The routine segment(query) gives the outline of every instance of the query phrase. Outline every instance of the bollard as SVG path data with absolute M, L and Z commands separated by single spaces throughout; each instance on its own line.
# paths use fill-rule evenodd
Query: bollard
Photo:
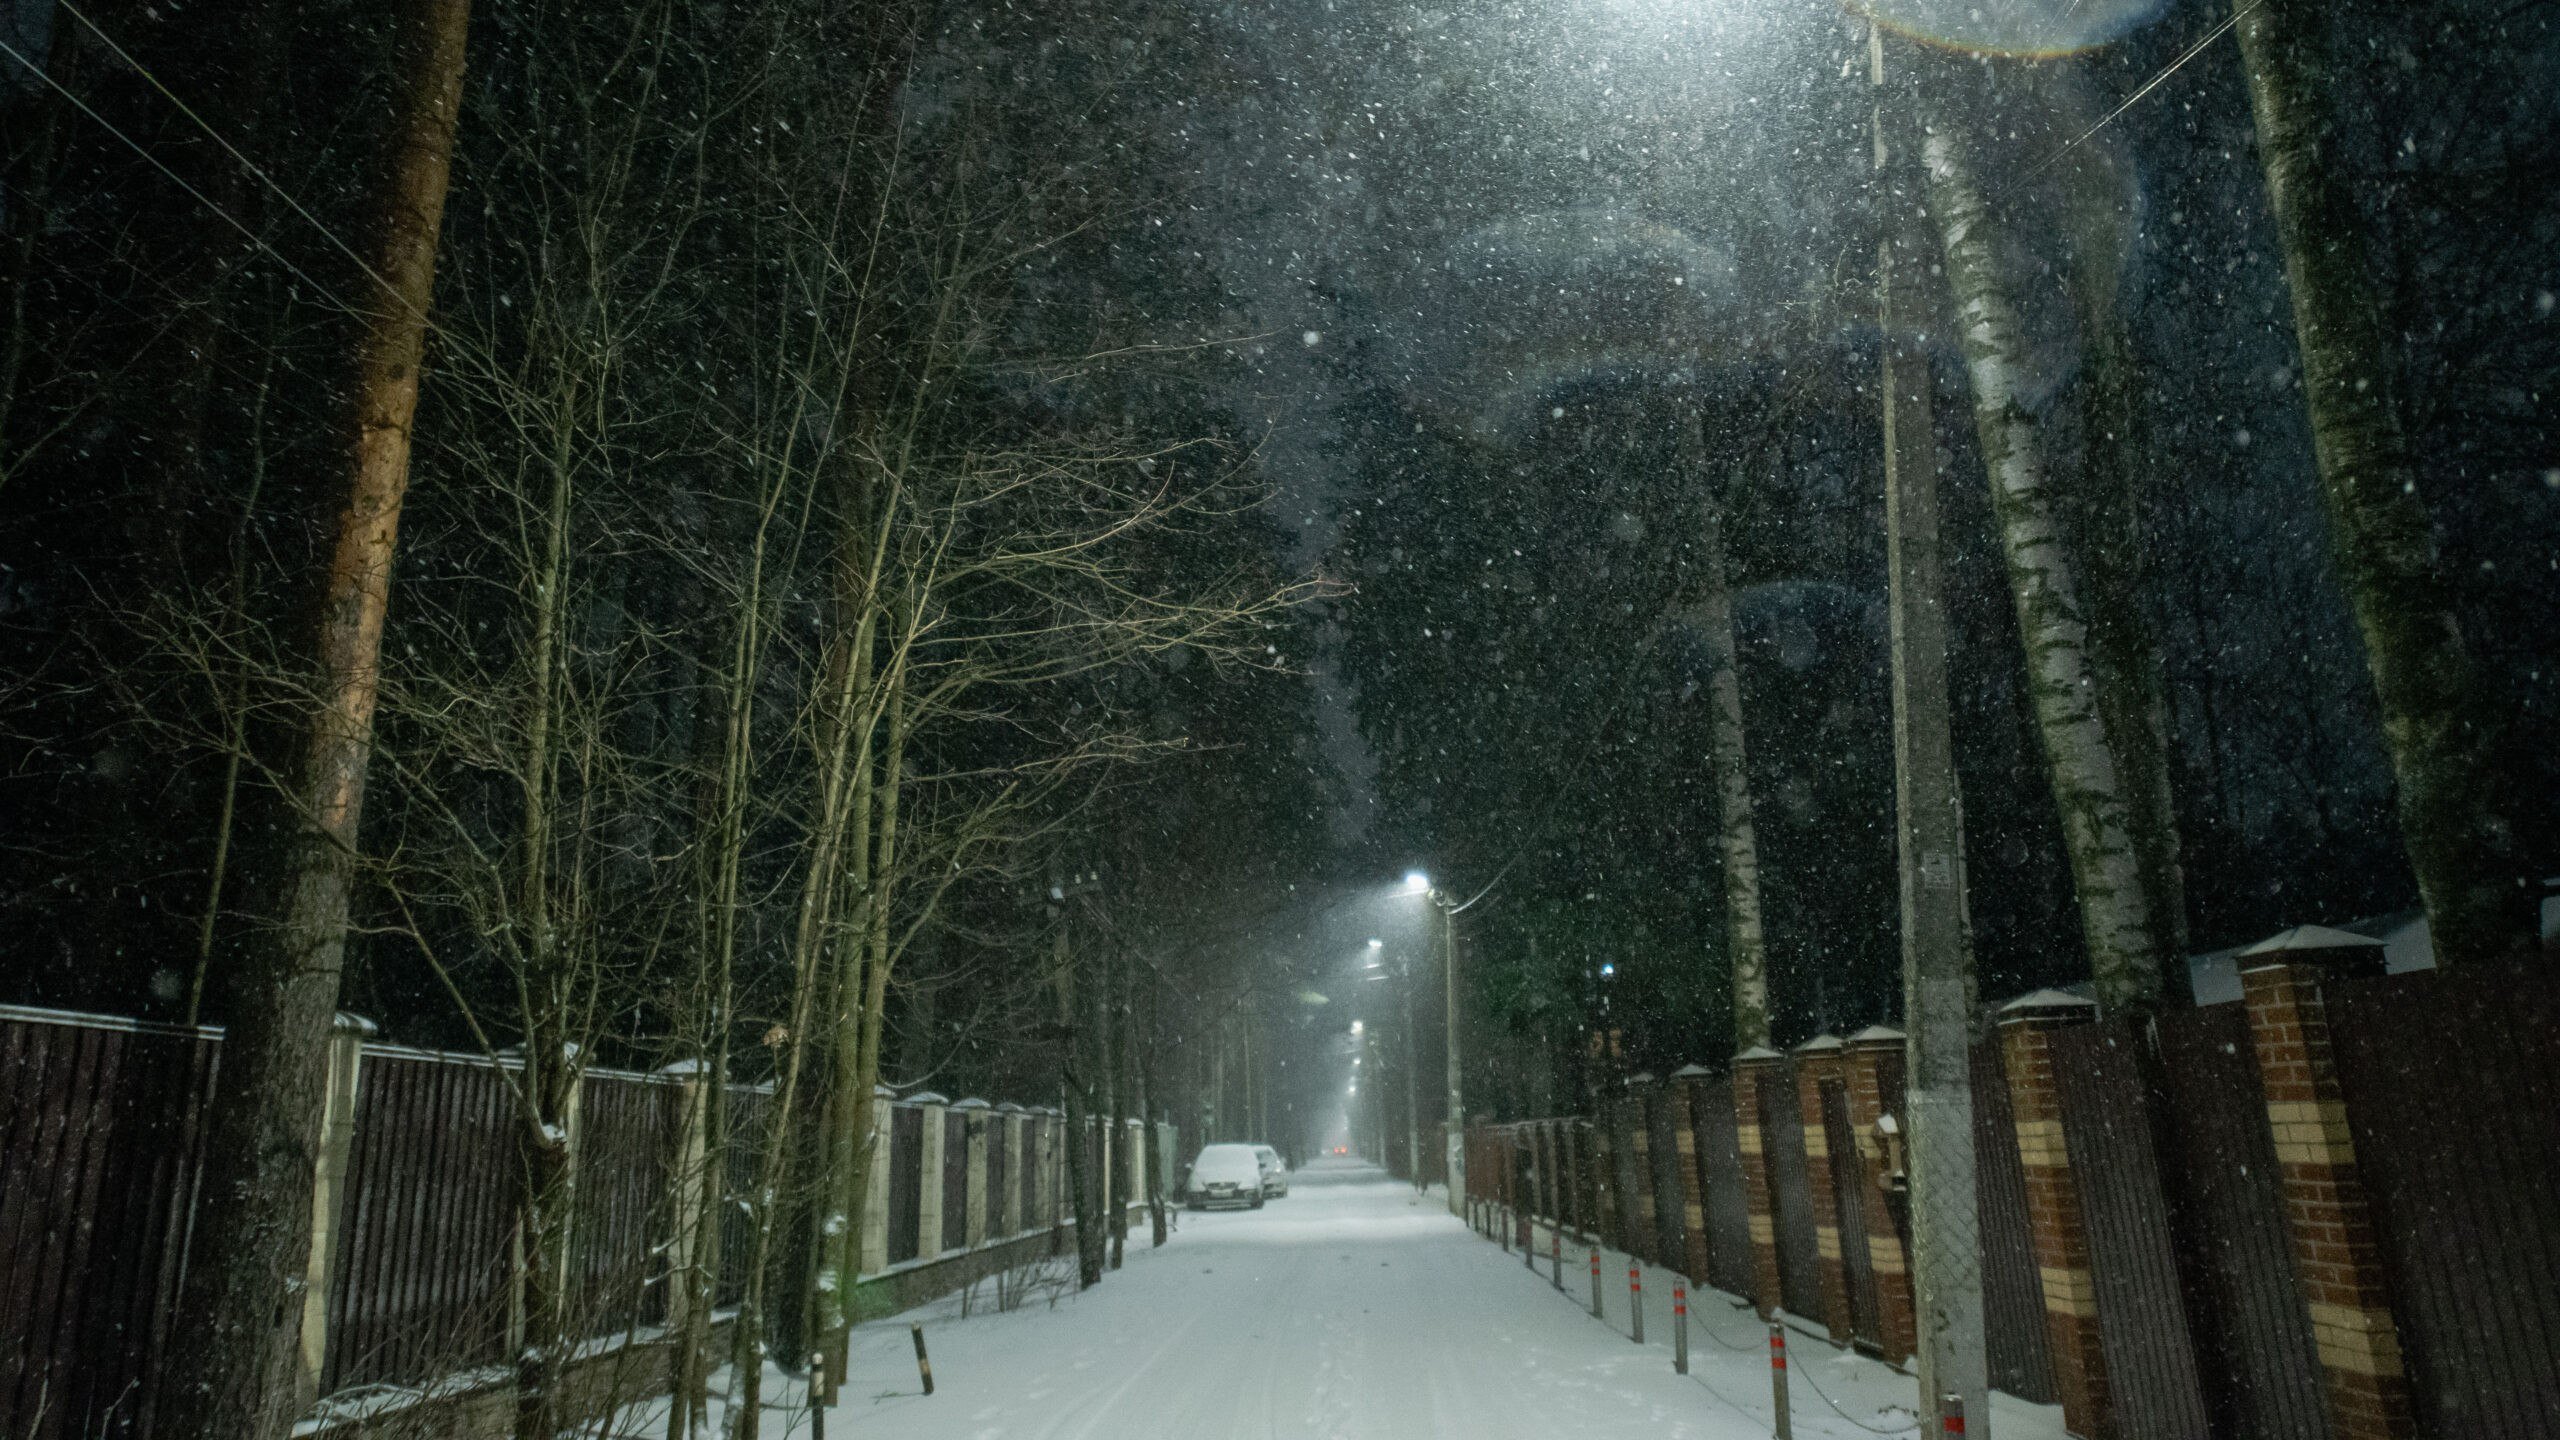
M 1686 1375 L 1689 1371 L 1688 1350 L 1688 1314 L 1685 1278 L 1675 1274 L 1673 1281 L 1674 1327 L 1674 1351 L 1675 1373 Z
M 807 1394 L 812 1440 L 825 1440 L 825 1408 L 822 1401 L 827 1385 L 824 1353 L 813 1353 L 810 1358 Z
M 1604 1318 L 1603 1294 L 1601 1280 L 1602 1263 L 1600 1250 L 1595 1241 L 1590 1250 L 1590 1313 L 1595 1318 Z
M 1941 1402 L 1942 1434 L 1946 1436 L 1961 1436 L 1966 1430 L 1963 1398 L 1960 1394 L 1950 1393 L 1943 1396 Z
M 1774 1416 L 1774 1435 L 1777 1440 L 1791 1440 L 1792 1434 L 1785 1339 L 1782 1325 L 1774 1320 L 1769 1323 L 1769 1344 Z
M 911 1333 L 924 1395 L 931 1396 L 935 1390 L 935 1383 L 927 1354 L 926 1343 L 919 1323 L 911 1323 Z
M 1630 1292 L 1631 1340 L 1640 1345 L 1644 1342 L 1644 1314 L 1642 1300 L 1639 1263 L 1631 1257 L 1628 1273 Z
M 1564 1289 L 1561 1279 L 1561 1231 L 1560 1226 L 1551 1236 L 1551 1254 L 1552 1280 L 1554 1287 L 1560 1292 Z

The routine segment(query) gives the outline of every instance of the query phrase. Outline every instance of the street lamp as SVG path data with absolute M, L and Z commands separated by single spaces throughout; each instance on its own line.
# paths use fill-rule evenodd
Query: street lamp
M 1404 893 L 1423 897 L 1439 914 L 1442 925 L 1445 995 L 1446 1118 L 1444 1128 L 1444 1166 L 1448 1187 L 1448 1202 L 1453 1214 L 1462 1212 L 1465 1190 L 1464 1108 L 1462 1095 L 1458 991 L 1454 929 L 1454 914 L 1475 902 L 1455 903 L 1443 891 L 1433 886 L 1427 873 L 1413 869 L 1404 877 Z

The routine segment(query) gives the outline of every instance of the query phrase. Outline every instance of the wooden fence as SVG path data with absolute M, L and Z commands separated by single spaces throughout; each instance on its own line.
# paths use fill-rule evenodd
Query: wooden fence
M 12 1440 L 82 1440 L 153 1435 L 155 1387 L 186 1257 L 187 1223 L 199 1177 L 198 1116 L 219 1078 L 220 1035 L 61 1012 L 0 1008 L 0 1434 Z M 517 1350 L 513 1258 L 522 1172 L 510 1075 L 484 1059 L 368 1043 L 350 1031 L 342 1149 L 324 1157 L 317 1252 L 328 1257 L 305 1322 L 308 1392 L 321 1398 L 406 1388 L 503 1364 Z M 590 1343 L 643 1336 L 666 1320 L 674 1206 L 691 1185 L 683 1157 L 702 1151 L 685 1127 L 698 1113 L 682 1076 L 586 1071 L 570 1134 L 576 1177 L 568 1261 L 573 1338 Z M 920 1096 L 884 1106 L 890 1159 L 862 1238 L 863 1278 L 920 1267 L 1067 1224 L 1060 1160 L 1064 1120 L 1053 1111 Z M 724 1108 L 728 1132 L 715 1304 L 732 1304 L 745 1287 L 758 1149 L 773 1102 L 761 1087 L 731 1085 Z M 1135 1125 L 1112 1153 L 1141 1176 L 1144 1133 Z
M 2552 1432 L 2560 1409 L 2560 969 L 2536 960 L 2383 976 L 2367 941 L 2304 930 L 2243 953 L 2247 1000 L 2170 1014 L 2148 1027 L 2094 1020 L 2094 1006 L 2047 992 L 2004 1010 L 1974 1044 L 1975 1136 L 1988 1357 L 1994 1386 L 2037 1403 L 2063 1402 L 2071 1431 L 2134 1440 L 2481 1440 Z M 1528 1222 L 1625 1250 L 1897 1361 L 1909 1353 L 1908 1223 L 1897 1182 L 1902 1080 L 1898 1031 L 1744 1056 L 1752 1084 L 1690 1068 L 1663 1085 L 1638 1076 L 1597 1115 L 1475 1125 L 1467 1136 L 1470 1202 L 1486 1230 Z

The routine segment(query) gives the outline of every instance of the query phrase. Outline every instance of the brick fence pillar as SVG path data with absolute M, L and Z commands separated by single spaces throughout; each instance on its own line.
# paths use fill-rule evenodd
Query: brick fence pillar
M 370 1021 L 341 1011 L 335 1018 L 328 1047 L 314 1178 L 312 1233 L 304 1287 L 296 1413 L 307 1412 L 317 1400 L 328 1344 L 327 1299 L 343 1237 L 342 1224 L 364 1042 L 378 1032 Z
M 1003 1149 L 1005 1177 L 1002 1194 L 990 1197 L 991 1224 L 1004 1236 L 1018 1235 L 1030 1226 L 1030 1217 L 1025 1214 L 1022 1199 L 1026 1166 L 1030 1164 L 1030 1147 L 1025 1142 L 1024 1109 L 1017 1102 L 999 1104 L 995 1143 Z
M 1684 1253 L 1678 1263 L 1694 1289 L 1704 1285 L 1709 1271 L 1709 1248 L 1704 1207 L 1706 1188 L 1697 1142 L 1697 1109 L 1703 1102 L 1702 1088 L 1713 1076 L 1701 1066 L 1690 1065 L 1672 1073 L 1668 1091 L 1677 1164 L 1679 1196 L 1683 1226 Z
M 891 1188 L 891 1130 L 895 1092 L 887 1085 L 875 1085 L 871 1110 L 872 1130 L 862 1141 L 869 1153 L 865 1178 L 865 1200 L 861 1231 L 857 1275 L 877 1275 L 888 1266 L 888 1229 Z
M 2056 1382 L 2061 1392 L 2066 1428 L 2075 1435 L 2104 1440 L 2115 1435 L 2110 1379 L 2101 1345 L 2085 1219 L 2067 1155 L 2059 1093 L 2050 1044 L 2053 1031 L 2096 1019 L 2093 1001 L 2047 989 L 2011 1001 L 2000 1012 L 2001 1045 L 2023 1172 L 2031 1239 L 2039 1273 Z
M 1901 1071 L 1907 1038 L 1902 1031 L 1884 1026 L 1871 1026 L 1848 1038 L 1842 1052 L 1850 1125 L 1856 1137 L 1860 1193 L 1866 1217 L 1866 1244 L 1878 1295 L 1880 1346 L 1888 1360 L 1900 1362 L 1917 1353 L 1917 1325 L 1906 1252 L 1895 1219 L 1898 1157 L 1885 1142 L 1882 1121 L 1887 1114 L 1887 1095 L 1899 1100 Z M 1896 1131 L 1900 1132 L 1901 1116 L 1895 1115 Z
M 965 1234 L 956 1241 L 946 1236 L 946 1244 L 974 1248 L 989 1238 L 990 1198 L 988 1191 L 992 1106 L 981 1098 L 959 1101 L 954 1110 L 965 1112 L 964 1129 L 966 1148 L 964 1160 L 965 1191 L 963 1209 Z
M 1733 1091 L 1742 1174 L 1748 1209 L 1752 1256 L 1753 1300 L 1763 1318 L 1774 1316 L 1783 1305 L 1771 1180 L 1761 1126 L 1763 1087 L 1782 1083 L 1777 1070 L 1784 1058 L 1766 1047 L 1753 1046 L 1735 1056 Z
M 930 1092 L 909 1098 L 922 1117 L 919 1174 L 918 1259 L 931 1260 L 954 1241 L 943 1235 L 944 1177 L 947 1129 L 944 1119 L 949 1107 L 946 1097 Z
M 1854 1323 L 1850 1300 L 1829 1137 L 1822 1101 L 1823 1083 L 1842 1080 L 1841 1039 L 1826 1032 L 1796 1048 L 1795 1101 L 1802 1126 L 1817 1245 L 1819 1286 L 1823 1299 L 1823 1319 L 1833 1344 L 1846 1345 L 1854 1338 Z M 1843 1156 L 1841 1163 L 1852 1163 L 1854 1156 Z
M 1648 1103 L 1655 1081 L 1649 1071 L 1629 1077 L 1623 1097 L 1618 1105 L 1619 1130 L 1625 1137 L 1625 1150 L 1617 1169 L 1630 1200 L 1628 1216 L 1620 1247 L 1635 1257 L 1659 1263 L 1660 1215 L 1655 1191 Z
M 2281 1174 L 2286 1226 L 2314 1333 L 2331 1421 L 2338 1440 L 2402 1440 L 2416 1433 L 2408 1383 L 2370 1204 L 2360 1173 L 2331 1046 L 2324 987 L 2340 979 L 2383 973 L 2381 941 L 2307 925 L 2242 950 L 2238 960 L 2250 1030 Z
M 1590 1175 L 1592 1202 L 1591 1238 L 1601 1244 L 1626 1249 L 1626 1191 L 1618 1182 L 1618 1135 L 1613 1135 L 1608 1124 L 1608 1104 L 1596 1104 L 1601 1116 L 1582 1125 L 1582 1162 Z

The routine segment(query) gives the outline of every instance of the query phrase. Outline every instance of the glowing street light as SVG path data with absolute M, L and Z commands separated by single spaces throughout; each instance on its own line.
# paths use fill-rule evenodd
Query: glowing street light
M 1383 946 L 1383 940 L 1373 937 L 1367 940 L 1366 945 L 1369 950 L 1374 951 L 1381 949 Z
M 1419 869 L 1408 872 L 1404 878 L 1404 890 L 1410 894 L 1419 894 L 1428 892 L 1431 887 L 1428 875 Z

